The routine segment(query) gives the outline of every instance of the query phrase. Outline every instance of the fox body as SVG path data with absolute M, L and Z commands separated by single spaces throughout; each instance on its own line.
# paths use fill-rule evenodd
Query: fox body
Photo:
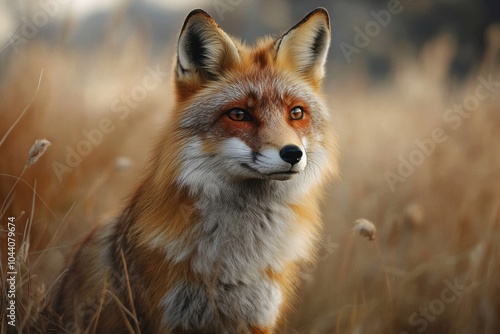
M 155 147 L 147 171 L 124 211 L 115 219 L 94 229 L 80 245 L 61 284 L 55 306 L 62 318 L 66 330 L 90 328 L 103 333 L 125 332 L 129 328 L 146 333 L 272 333 L 282 321 L 297 285 L 299 265 L 314 258 L 314 242 L 320 227 L 319 204 L 324 183 L 335 173 L 333 142 L 330 137 L 328 111 L 321 97 L 320 87 L 330 38 L 329 18 L 325 9 L 316 9 L 278 38 L 265 38 L 251 48 L 228 36 L 203 10 L 195 10 L 188 15 L 180 34 L 174 67 L 176 106 Z

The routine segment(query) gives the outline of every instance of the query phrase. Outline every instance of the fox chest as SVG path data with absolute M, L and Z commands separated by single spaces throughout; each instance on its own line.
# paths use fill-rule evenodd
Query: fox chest
M 263 279 L 259 281 L 243 282 L 236 284 L 228 284 L 220 282 L 209 283 L 205 282 L 182 282 L 175 286 L 169 293 L 163 301 L 164 310 L 163 323 L 168 329 L 181 329 L 195 332 L 212 333 L 247 333 L 253 328 L 273 328 L 278 318 L 282 299 L 282 292 L 279 286 L 272 281 Z
M 171 289 L 163 299 L 164 313 L 163 323 L 170 328 L 179 327 L 207 332 L 220 332 L 237 333 L 249 329 L 245 326 L 264 328 L 273 326 L 278 319 L 283 298 L 283 287 L 268 275 L 268 271 L 281 272 L 286 264 L 297 257 L 297 249 L 290 251 L 301 242 L 294 241 L 292 224 L 296 218 L 290 211 L 283 207 L 258 204 L 254 208 L 242 207 L 220 207 L 203 217 L 203 221 L 193 233 L 197 236 L 196 242 L 192 243 L 189 252 L 192 272 L 203 279 L 193 282 L 180 282 Z

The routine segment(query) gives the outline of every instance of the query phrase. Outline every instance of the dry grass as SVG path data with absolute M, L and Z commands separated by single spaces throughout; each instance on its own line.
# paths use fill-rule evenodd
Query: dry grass
M 164 111 L 170 105 L 164 94 L 169 90 L 169 79 L 162 82 L 157 89 L 150 92 L 123 120 L 110 108 L 110 104 L 123 93 L 130 93 L 133 88 L 140 84 L 147 73 L 148 60 L 146 55 L 136 53 L 142 48 L 140 38 L 132 37 L 125 47 L 114 50 L 98 50 L 95 55 L 84 56 L 61 48 L 52 48 L 34 41 L 24 50 L 26 57 L 13 55 L 2 78 L 0 93 L 0 132 L 2 136 L 0 167 L 1 242 L 0 257 L 3 270 L 6 265 L 7 217 L 16 217 L 17 253 L 25 245 L 20 239 L 29 241 L 29 258 L 17 258 L 17 311 L 19 332 L 31 331 L 45 333 L 50 311 L 41 314 L 45 303 L 44 297 L 56 283 L 65 262 L 79 239 L 105 215 L 114 215 L 139 177 L 148 152 L 147 148 L 157 128 L 166 118 Z M 91 152 L 78 165 L 62 175 L 61 182 L 57 177 L 53 166 L 54 162 L 66 163 L 69 148 L 76 149 L 81 141 L 87 139 L 82 131 L 97 129 L 104 118 L 111 119 L 114 131 L 104 134 L 100 144 L 92 146 Z M 30 148 L 37 138 L 45 138 L 53 144 L 34 165 L 27 168 L 30 157 Z M 4 270 L 1 274 L 1 334 L 7 330 L 5 311 L 7 297 Z M 158 63 L 166 72 L 170 67 L 170 56 L 165 54 L 165 63 Z M 37 89 L 42 69 L 44 74 Z
M 287 333 L 495 333 L 500 326 L 500 106 L 499 92 L 481 102 L 478 108 L 455 129 L 443 120 L 443 113 L 475 92 L 479 75 L 500 80 L 499 51 L 492 45 L 483 64 L 463 83 L 448 81 L 446 74 L 453 48 L 446 36 L 426 47 L 420 55 L 394 56 L 397 67 L 391 82 L 380 87 L 373 87 L 362 70 L 350 69 L 348 76 L 336 81 L 334 71 L 326 86 L 342 150 L 341 161 L 341 180 L 330 187 L 324 214 L 325 228 L 317 266 L 307 269 L 296 312 L 288 325 Z M 45 71 L 38 93 L 27 111 L 0 146 L 0 199 L 7 204 L 0 221 L 4 246 L 7 216 L 17 216 L 18 248 L 26 251 L 18 259 L 18 315 L 20 331 L 44 332 L 50 314 L 41 312 L 45 296 L 57 280 L 65 259 L 75 242 L 104 215 L 120 208 L 120 204 L 139 177 L 153 133 L 169 108 L 169 79 L 152 92 L 122 122 L 110 109 L 111 102 L 123 92 L 127 93 L 141 82 L 150 59 L 139 51 L 144 48 L 139 37 L 133 37 L 125 46 L 97 51 L 91 61 L 74 52 L 33 42 L 24 49 L 25 57 L 12 57 L 2 78 L 0 94 L 0 135 L 5 134 L 34 96 L 41 69 Z M 74 148 L 83 138 L 82 129 L 95 129 L 104 117 L 109 117 L 116 127 L 60 183 L 53 172 L 53 161 L 65 162 L 67 146 Z M 384 175 L 388 171 L 397 173 L 400 155 L 407 159 L 417 147 L 414 141 L 428 139 L 435 128 L 442 128 L 447 137 L 410 175 L 391 190 Z M 37 138 L 46 138 L 53 144 L 35 164 L 23 172 L 31 145 Z M 352 222 L 363 216 L 375 223 L 378 231 L 373 242 L 352 232 Z M 1 334 L 5 333 L 5 277 L 1 278 Z M 170 70 L 169 56 L 157 63 L 165 70 Z M 3 246 L 0 251 L 4 277 L 6 257 Z M 491 33 L 490 46 L 500 39 L 499 34 Z M 450 291 L 449 284 L 459 284 L 458 291 Z

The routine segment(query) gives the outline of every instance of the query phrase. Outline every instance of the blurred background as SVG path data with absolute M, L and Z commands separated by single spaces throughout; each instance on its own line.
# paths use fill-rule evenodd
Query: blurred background
M 150 145 L 172 105 L 171 70 L 177 36 L 188 11 L 198 7 L 207 10 L 226 32 L 251 44 L 261 35 L 282 33 L 318 5 L 327 8 L 331 15 L 332 39 L 324 88 L 329 103 L 340 152 L 340 178 L 328 188 L 324 209 L 324 228 L 318 248 L 318 262 L 305 268 L 297 305 L 283 333 L 499 333 L 500 325 L 500 2 L 494 0 L 308 1 L 193 0 L 175 1 L 53 0 L 27 1 L 3 0 L 0 4 L 0 214 L 2 267 L 6 262 L 6 218 L 17 217 L 17 238 L 23 266 L 18 294 L 24 326 L 40 320 L 38 305 L 57 278 L 68 255 L 81 237 L 101 220 L 118 212 L 138 179 L 147 157 Z M 371 219 L 377 230 L 375 240 L 368 240 L 352 229 L 357 218 Z M 36 163 L 27 166 L 31 145 L 43 137 L 52 144 Z M 1 332 L 6 332 L 5 317 L 2 309 Z

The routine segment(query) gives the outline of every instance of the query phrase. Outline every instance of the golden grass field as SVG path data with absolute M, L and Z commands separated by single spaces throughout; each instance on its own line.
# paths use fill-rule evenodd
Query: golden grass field
M 500 87 L 485 87 L 479 79 L 500 82 L 500 31 L 492 27 L 489 31 L 487 53 L 465 81 L 453 81 L 446 76 L 454 50 L 453 41 L 446 34 L 429 43 L 418 53 L 394 53 L 392 61 L 396 65 L 391 77 L 383 83 L 371 81 L 362 66 L 353 66 L 339 73 L 336 62 L 329 63 L 325 91 L 330 104 L 340 152 L 340 177 L 329 187 L 324 206 L 324 230 L 319 243 L 317 264 L 305 268 L 295 311 L 290 318 L 284 333 L 498 333 L 500 329 Z M 101 220 L 117 212 L 139 177 L 152 141 L 162 122 L 167 121 L 172 96 L 170 78 L 172 47 L 165 48 L 164 56 L 154 63 L 145 51 L 148 42 L 140 34 L 130 36 L 127 43 L 115 45 L 111 39 L 107 46 L 83 55 L 71 49 L 32 40 L 20 52 L 3 61 L 0 85 L 0 140 L 8 133 L 0 147 L 1 257 L 2 265 L 0 334 L 6 333 L 6 233 L 8 216 L 16 217 L 18 278 L 17 285 L 19 332 L 45 332 L 38 327 L 47 323 L 46 314 L 39 314 L 44 295 L 49 293 L 64 266 L 66 258 L 81 237 Z M 114 112 L 110 105 L 135 90 L 149 72 L 147 67 L 168 73 L 126 115 Z M 56 176 L 54 162 L 65 163 L 69 149 L 77 149 L 88 133 L 101 127 L 105 118 L 107 132 L 89 148 L 79 147 L 88 154 Z M 369 240 L 352 230 L 357 218 L 368 218 L 378 228 L 374 240 Z M 43 137 L 52 143 L 37 162 L 25 169 L 31 145 Z M 448 112 L 455 105 L 464 106 L 464 114 Z M 26 107 L 23 117 L 14 123 Z

